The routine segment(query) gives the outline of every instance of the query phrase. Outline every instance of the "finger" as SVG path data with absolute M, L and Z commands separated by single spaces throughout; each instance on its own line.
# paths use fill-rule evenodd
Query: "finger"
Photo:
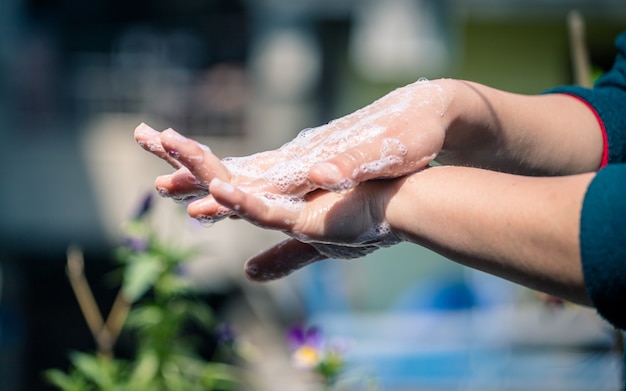
M 189 216 L 199 221 L 205 226 L 209 226 L 227 217 L 231 217 L 235 216 L 232 210 L 227 207 L 222 205 L 216 201 L 212 195 L 209 195 L 199 200 L 194 201 L 187 206 L 187 211 Z
M 209 184 L 209 191 L 218 203 L 234 211 L 234 213 L 257 225 L 267 228 L 288 231 L 292 229 L 299 216 L 299 212 L 298 208 L 288 204 L 292 200 L 283 196 L 272 194 L 272 198 L 267 198 L 260 196 L 247 193 L 233 186 L 229 183 L 216 178 Z M 201 202 L 195 202 L 189 205 L 188 211 L 195 211 L 195 207 Z
M 187 201 L 196 198 L 205 197 L 208 193 L 208 186 L 198 179 L 185 167 L 184 167 L 169 175 L 158 176 L 154 184 L 160 196 L 172 198 L 177 201 Z
M 134 130 L 134 137 L 137 143 L 144 149 L 162 159 L 176 169 L 182 168 L 182 164 L 168 154 L 163 147 L 160 140 L 160 133 L 146 124 L 142 123 Z
M 160 138 L 161 144 L 169 156 L 173 158 L 189 169 L 198 179 L 208 184 L 214 178 L 218 178 L 229 181 L 231 176 L 229 172 L 215 155 L 211 152 L 209 148 L 193 140 L 184 137 L 172 129 L 167 129 L 161 133 Z
M 251 280 L 260 282 L 274 280 L 284 277 L 305 266 L 315 262 L 327 259 L 327 257 L 321 254 L 312 246 L 294 239 L 289 239 L 249 259 L 246 263 L 244 268 L 246 276 Z

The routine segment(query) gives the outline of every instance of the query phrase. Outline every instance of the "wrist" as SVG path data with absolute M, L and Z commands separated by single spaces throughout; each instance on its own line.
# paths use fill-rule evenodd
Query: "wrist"
M 390 185 L 386 187 L 386 196 L 381 198 L 383 201 L 382 209 L 384 212 L 384 218 L 393 233 L 404 241 L 415 242 L 416 231 L 421 227 L 422 218 L 427 214 L 426 209 L 430 208 L 423 194 L 429 194 L 428 188 L 431 171 L 447 167 L 431 167 L 412 174 L 394 179 L 389 181 Z
M 464 87 L 460 81 L 455 79 L 446 78 L 442 79 L 439 79 L 432 81 L 440 87 L 444 97 L 446 109 L 441 115 L 443 128 L 447 135 L 450 132 L 454 132 L 458 125 L 459 119 L 462 119 L 463 98 L 459 99 L 458 95 Z
M 491 149 L 497 137 L 495 130 L 498 122 L 494 121 L 495 109 L 490 102 L 493 98 L 492 90 L 478 83 L 454 79 L 444 79 L 440 81 L 449 101 L 448 108 L 443 118 L 445 129 L 445 138 L 441 151 L 436 160 L 442 164 L 469 165 L 476 165 L 476 159 L 485 151 Z
M 467 142 L 469 119 L 467 114 L 470 109 L 471 100 L 471 96 L 468 91 L 468 86 L 466 82 L 454 79 L 441 79 L 433 81 L 440 86 L 447 101 L 447 107 L 441 118 L 445 136 L 444 141 L 440 155 L 455 154 L 464 149 Z

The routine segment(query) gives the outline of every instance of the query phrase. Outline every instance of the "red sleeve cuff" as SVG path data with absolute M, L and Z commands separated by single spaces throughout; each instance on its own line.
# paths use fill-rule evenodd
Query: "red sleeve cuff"
M 579 96 L 574 94 L 564 93 L 564 94 L 572 97 L 585 104 L 594 115 L 600 127 L 602 133 L 603 143 L 603 150 L 601 162 L 599 168 L 602 168 L 608 165 L 609 157 L 609 148 L 608 137 L 606 129 L 604 123 L 602 119 L 595 108 L 586 100 Z

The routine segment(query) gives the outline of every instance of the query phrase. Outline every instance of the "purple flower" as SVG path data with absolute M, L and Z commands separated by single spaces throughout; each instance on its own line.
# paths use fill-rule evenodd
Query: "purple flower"
M 227 323 L 221 323 L 215 327 L 214 333 L 218 341 L 227 344 L 231 344 L 235 342 L 236 338 L 236 333 L 234 329 L 231 324 Z
M 316 327 L 305 328 L 298 326 L 294 326 L 288 330 L 287 337 L 287 342 L 290 348 L 292 361 L 295 366 L 299 368 L 309 369 L 317 367 L 323 359 L 324 352 L 323 349 L 323 337 L 320 329 Z
M 323 337 L 321 330 L 317 327 L 312 327 L 306 328 L 299 326 L 289 328 L 287 335 L 287 339 L 291 352 L 291 359 L 294 366 L 298 368 L 310 370 L 319 375 L 325 385 L 330 386 L 335 383 L 338 377 L 342 372 L 344 368 L 343 354 L 346 346 L 345 343 L 327 345 Z
M 133 236 L 128 237 L 124 238 L 124 245 L 129 248 L 133 251 L 138 253 L 145 252 L 148 248 L 149 244 L 147 239 L 145 237 Z
M 134 213 L 132 218 L 126 226 L 126 234 L 123 238 L 123 245 L 133 251 L 138 253 L 147 252 L 149 245 L 149 240 L 145 225 L 144 219 L 152 209 L 153 201 L 153 197 L 152 193 L 147 193 L 142 199 L 138 206 L 137 211 Z
M 150 192 L 145 195 L 140 204 L 139 207 L 133 217 L 133 220 L 140 220 L 148 214 L 152 208 L 153 202 L 153 194 Z
M 314 326 L 307 328 L 300 326 L 292 326 L 287 333 L 287 341 L 291 349 L 294 350 L 304 345 L 308 345 L 313 346 L 317 348 L 321 348 L 323 341 L 321 330 L 317 327 Z

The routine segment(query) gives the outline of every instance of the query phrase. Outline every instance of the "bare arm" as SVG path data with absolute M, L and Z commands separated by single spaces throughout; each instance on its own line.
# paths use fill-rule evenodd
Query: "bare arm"
M 444 111 L 438 112 L 427 106 L 418 106 L 424 98 L 420 97 L 413 102 L 414 109 L 405 111 L 400 117 L 386 117 L 384 123 L 387 129 L 384 137 L 396 137 L 404 142 L 413 153 L 431 151 L 433 147 L 421 149 L 424 140 L 433 140 L 432 135 L 443 134 L 443 142 L 435 160 L 446 165 L 465 165 L 527 175 L 562 175 L 594 171 L 599 168 L 603 151 L 603 144 L 600 126 L 592 110 L 576 98 L 563 94 L 524 95 L 507 92 L 469 81 L 450 79 L 441 79 L 431 82 L 440 89 L 431 89 L 436 98 L 443 102 Z M 342 177 L 348 177 L 369 160 L 373 160 L 376 152 L 363 145 L 358 145 L 351 150 L 340 153 L 327 161 L 338 168 Z M 327 165 L 316 165 L 311 169 L 311 179 L 323 187 L 338 175 Z M 399 176 L 410 172 L 412 167 L 405 165 L 397 165 L 392 176 Z M 370 173 L 358 173 L 352 182 L 358 183 L 377 176 Z M 407 139 L 419 137 L 423 138 L 411 144 Z M 424 131 L 442 128 L 442 133 Z
M 575 302 L 587 304 L 579 250 L 579 216 L 585 191 L 594 174 L 583 174 L 559 177 L 528 177 L 466 167 L 434 167 L 412 175 L 392 180 L 366 182 L 346 193 L 319 191 L 306 198 L 298 208 L 287 208 L 239 190 L 222 181 L 212 181 L 210 189 L 216 200 L 227 207 L 237 210 L 239 215 L 259 226 L 285 231 L 294 238 L 250 259 L 246 268 L 249 278 L 263 281 L 282 277 L 312 262 L 328 258 L 341 258 L 342 251 L 327 253 L 329 245 L 346 249 L 346 254 L 354 254 L 406 240 L 428 247 L 457 262 Z
M 349 191 L 339 192 L 317 190 L 298 197 L 281 194 L 265 186 L 251 185 L 247 178 L 233 175 L 205 148 L 172 132 L 165 132 L 159 136 L 165 157 L 176 157 L 175 163 L 185 166 L 196 179 L 209 187 L 211 196 L 189 205 L 189 212 L 194 217 L 217 216 L 234 213 L 262 227 L 284 231 L 294 237 L 288 243 L 274 247 L 250 260 L 247 270 L 250 277 L 259 280 L 279 278 L 309 263 L 328 258 L 352 258 L 405 239 L 428 247 L 454 260 L 528 286 L 578 302 L 587 302 L 581 270 L 578 237 L 580 209 L 586 188 L 594 173 L 555 177 L 521 176 L 476 168 L 453 166 L 435 167 L 392 180 L 367 181 Z M 543 148 L 531 162 L 549 161 L 554 157 L 558 163 L 577 156 L 587 148 L 571 139 L 573 144 L 557 155 Z M 473 136 L 471 140 L 480 144 L 480 136 L 490 128 L 490 116 L 486 121 L 466 122 L 473 125 L 460 128 Z M 519 143 L 505 131 L 496 135 L 505 139 L 497 145 L 502 148 Z M 521 119 L 516 124 L 532 129 L 534 121 Z M 567 96 L 553 96 L 555 105 L 562 98 L 571 103 L 579 103 Z M 528 97 L 510 96 L 511 101 L 525 101 Z M 506 99 L 498 99 L 500 110 L 514 106 L 502 105 Z M 567 150 L 578 148 L 578 154 L 567 155 Z M 503 152 L 495 156 L 508 156 Z
M 392 226 L 411 241 L 428 247 L 453 260 L 524 285 L 580 303 L 588 303 L 584 285 L 579 248 L 580 213 L 585 192 L 594 174 L 586 174 L 558 177 L 527 177 L 462 167 L 436 167 L 399 181 L 399 187 L 386 209 L 386 217 Z
M 301 196 L 317 188 L 344 190 L 364 181 L 385 177 L 398 177 L 421 169 L 434 159 L 445 165 L 463 165 L 529 175 L 562 175 L 594 171 L 599 168 L 603 150 L 602 132 L 593 112 L 584 104 L 571 96 L 556 94 L 532 96 L 509 93 L 472 82 L 450 79 L 442 79 L 429 82 L 420 81 L 398 89 L 356 112 L 325 125 L 308 130 L 280 148 L 246 157 L 222 161 L 237 173 L 239 183 L 247 182 L 247 187 L 280 193 Z M 171 131 L 161 134 L 142 124 L 136 129 L 135 136 L 140 144 L 178 169 L 181 165 L 175 157 L 189 155 L 190 151 L 184 147 L 185 139 Z M 174 174 L 157 178 L 157 186 L 162 194 L 182 199 L 206 195 L 206 187 L 212 178 L 203 178 L 203 183 L 197 181 L 183 168 Z M 206 166 L 215 173 L 228 171 L 208 149 L 201 152 L 191 151 L 196 155 L 205 155 Z M 211 215 L 210 211 L 202 211 L 197 208 L 195 214 Z M 173 150 L 178 150 L 173 156 L 169 155 Z
M 570 96 L 562 94 L 523 95 L 506 92 L 475 83 L 455 80 L 441 80 L 452 99 L 447 112 L 446 136 L 443 148 L 436 160 L 442 163 L 467 165 L 523 174 L 540 175 L 561 175 L 594 171 L 599 168 L 603 150 L 602 133 L 594 114 L 585 104 Z

